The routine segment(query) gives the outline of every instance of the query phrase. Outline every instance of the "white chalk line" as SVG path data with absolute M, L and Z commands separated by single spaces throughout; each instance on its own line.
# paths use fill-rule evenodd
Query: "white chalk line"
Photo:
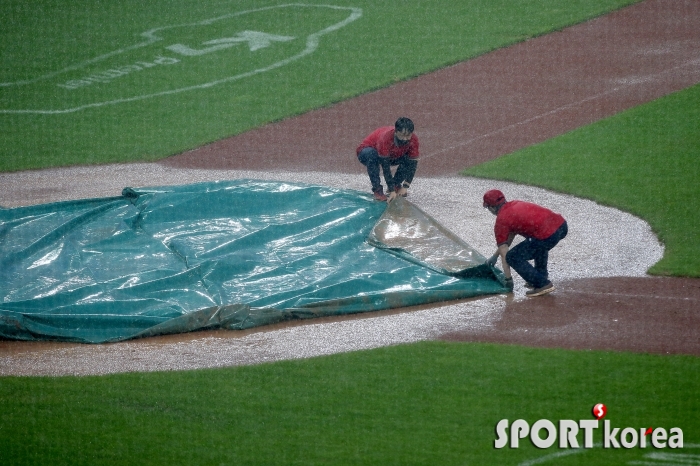
M 151 98 L 210 88 L 218 85 L 242 79 L 285 66 L 315 52 L 320 42 L 320 37 L 337 30 L 356 20 L 362 16 L 362 9 L 358 8 L 326 5 L 288 4 L 272 7 L 268 7 L 231 14 L 186 25 L 171 26 L 153 29 L 142 34 L 147 37 L 152 36 L 149 40 L 131 47 L 106 54 L 83 63 L 34 80 L 20 83 L 32 83 L 68 71 L 78 69 L 88 64 L 97 62 L 122 52 L 149 45 L 161 39 L 152 34 L 157 31 L 168 28 L 208 24 L 212 22 L 247 13 L 292 6 L 301 7 L 322 7 L 334 9 L 350 10 L 351 14 L 345 19 L 307 37 L 306 46 L 302 52 L 283 60 L 276 62 L 271 65 L 244 73 L 197 85 L 149 94 L 88 104 L 63 110 L 32 110 L 26 109 L 18 110 L 0 109 L 0 114 L 46 114 L 50 115 L 72 113 L 90 108 L 95 108 L 149 99 Z M 17 83 L 0 83 L 1 87 L 16 84 Z
M 628 298 L 659 299 L 665 300 L 686 301 L 700 301 L 699 299 L 688 297 L 681 297 L 663 296 L 644 294 L 631 294 L 623 293 L 601 292 L 595 292 L 579 290 L 566 289 L 562 288 L 561 291 L 568 293 L 583 294 L 587 295 L 610 296 L 616 296 Z
M 497 129 L 452 146 L 421 156 L 421 159 L 427 159 L 440 154 L 452 151 L 458 148 L 469 145 L 477 141 L 495 136 L 504 132 L 556 114 L 561 112 L 604 97 L 622 90 L 651 81 L 658 81 L 663 75 L 677 71 L 682 68 L 700 65 L 700 59 L 693 59 L 669 69 L 638 79 L 632 82 L 628 82 L 609 90 L 554 109 L 543 113 Z
M 548 462 L 552 460 L 571 455 L 586 452 L 591 449 L 571 449 L 550 454 L 537 458 L 519 463 L 519 466 L 531 466 Z M 700 444 L 689 443 L 685 443 L 683 448 L 700 448 Z M 655 464 L 659 466 L 676 464 L 677 463 L 647 463 L 650 464 Z M 603 444 L 599 442 L 593 445 L 594 448 L 601 448 Z M 681 461 L 677 464 L 687 464 L 689 463 Z M 676 450 L 676 454 L 680 454 L 680 451 Z M 654 450 L 649 451 L 653 452 Z

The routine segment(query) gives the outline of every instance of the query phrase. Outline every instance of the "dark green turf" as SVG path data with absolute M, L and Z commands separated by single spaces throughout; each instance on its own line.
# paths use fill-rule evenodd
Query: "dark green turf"
M 93 1 L 39 1 L 6 0 L 0 10 L 0 83 L 15 83 L 0 87 L 0 172 L 56 166 L 155 160 L 274 121 L 327 105 L 536 36 L 571 25 L 631 3 L 636 0 L 550 0 L 408 1 L 404 2 L 340 0 L 331 4 L 344 9 L 317 6 L 273 8 L 287 2 L 154 0 L 150 2 L 131 0 L 108 3 Z M 251 51 L 247 43 L 192 58 L 166 48 L 179 43 L 194 49 L 205 49 L 203 42 L 236 36 L 245 30 L 296 38 L 290 41 L 273 41 L 270 46 Z M 227 83 L 139 100 L 128 100 L 209 83 L 273 65 L 304 51 L 307 37 L 350 17 L 351 7 L 362 16 L 335 31 L 322 35 L 314 52 L 284 66 Z M 237 14 L 228 18 L 201 25 L 201 21 Z M 161 40 L 134 49 L 155 36 Z M 102 75 L 102 82 L 86 79 Z M 325 1 L 306 5 L 327 5 Z
M 495 426 L 502 419 L 525 419 L 531 424 L 538 420 L 592 419 L 591 406 L 605 402 L 613 427 L 681 427 L 687 444 L 698 440 L 700 432 L 700 359 L 692 357 L 534 349 L 515 346 L 430 342 L 295 361 L 228 369 L 74 378 L 0 378 L 0 450 L 8 464 L 438 464 L 511 464 L 562 450 L 556 447 L 541 451 L 524 439 L 519 449 L 494 450 Z M 647 452 L 639 449 L 593 450 L 554 464 L 626 464 Z M 602 440 L 602 425 L 593 440 Z

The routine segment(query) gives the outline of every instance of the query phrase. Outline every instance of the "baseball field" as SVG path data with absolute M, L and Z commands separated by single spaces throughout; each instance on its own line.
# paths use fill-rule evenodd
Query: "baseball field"
M 0 341 L 0 369 L 0 379 L 0 453 L 7 464 L 387 464 L 700 464 L 700 300 L 697 199 L 700 104 L 700 5 L 691 0 L 565 2 L 560 0 L 450 2 L 351 2 L 288 4 L 249 2 L 122 2 L 118 4 L 49 2 L 28 5 L 12 0 L 2 10 L 0 89 L 0 206 L 9 207 L 95 195 L 112 195 L 113 184 L 204 177 L 243 173 L 292 178 L 315 174 L 318 180 L 344 179 L 354 188 L 361 171 L 353 149 L 368 132 L 405 114 L 415 119 L 423 156 L 412 195 L 421 202 L 420 189 L 444 190 L 431 207 L 468 211 L 471 200 L 451 191 L 474 183 L 469 176 L 543 187 L 564 199 L 573 196 L 641 218 L 661 243 L 663 256 L 643 277 L 633 272 L 635 257 L 609 247 L 599 261 L 614 266 L 595 274 L 582 264 L 596 263 L 596 248 L 553 259 L 554 273 L 564 278 L 554 294 L 540 299 L 504 299 L 494 318 L 478 329 L 448 328 L 431 340 L 300 359 L 227 367 L 157 372 L 153 348 L 175 340 L 85 350 L 79 346 Z M 682 428 L 684 449 L 639 446 L 602 448 L 602 427 L 594 433 L 594 449 L 537 448 L 526 438 L 516 448 L 494 449 L 499 420 L 593 420 L 591 408 L 602 401 L 608 408 L 607 420 L 620 429 Z M 61 374 L 81 374 L 81 365 L 112 367 L 149 358 L 148 373 L 134 363 L 107 375 L 20 376 L 20 367 L 62 366 Z M 218 351 L 212 341 L 230 336 L 188 336 L 183 361 Z M 581 236 L 617 226 L 580 223 Z M 466 315 L 478 308 L 478 300 L 457 304 Z M 245 344 L 264 350 L 262 337 Z M 607 256 L 618 254 L 628 263 L 617 264 Z M 627 226 L 619 224 L 617 236 L 628 235 Z M 423 309 L 408 309 L 400 315 L 420 314 Z

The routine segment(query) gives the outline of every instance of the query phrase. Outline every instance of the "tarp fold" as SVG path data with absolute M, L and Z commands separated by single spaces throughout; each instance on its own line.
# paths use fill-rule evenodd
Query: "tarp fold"
M 28 340 L 45 339 L 97 343 L 212 328 L 245 329 L 287 320 L 371 311 L 504 292 L 501 273 L 485 264 L 485 258 L 404 198 L 390 204 L 374 202 L 366 193 L 295 183 L 249 180 L 233 180 L 180 186 L 125 188 L 121 197 L 79 200 L 0 210 L 0 337 Z

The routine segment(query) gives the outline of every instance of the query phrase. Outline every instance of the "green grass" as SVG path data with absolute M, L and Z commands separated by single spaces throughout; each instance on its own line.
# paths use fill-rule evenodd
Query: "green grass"
M 0 378 L 0 451 L 11 464 L 379 464 L 513 464 L 560 450 L 555 447 L 541 452 L 524 439 L 519 449 L 494 450 L 495 424 L 502 419 L 524 419 L 531 423 L 539 419 L 592 419 L 590 410 L 596 402 L 606 403 L 613 427 L 681 427 L 687 444 L 698 440 L 700 433 L 700 358 L 537 349 L 512 346 L 432 342 L 258 366 L 211 370 L 73 378 Z M 639 450 L 619 451 L 596 449 L 557 464 L 601 464 L 623 464 L 642 455 Z M 601 441 L 602 425 L 595 439 Z
M 0 378 L 0 457 L 5 464 L 514 464 L 560 450 L 539 451 L 525 441 L 519 450 L 493 450 L 495 424 L 501 419 L 589 419 L 592 404 L 605 402 L 614 427 L 682 427 L 686 443 L 700 443 L 699 358 L 554 350 L 475 344 L 422 343 L 306 360 L 230 369 L 75 378 Z M 64 165 L 153 160 L 375 89 L 634 3 L 626 0 L 585 1 L 533 0 L 358 2 L 340 1 L 332 4 L 363 8 L 363 18 L 324 39 L 312 58 L 258 77 L 195 92 L 53 115 L 0 113 L 0 172 Z M 697 146 L 698 87 L 595 125 L 573 133 L 495 162 L 509 165 L 476 167 L 480 177 L 522 175 L 529 159 L 550 158 L 529 173 L 530 181 L 620 207 L 648 219 L 667 246 L 666 258 L 651 271 L 697 276 L 697 169 L 689 160 Z M 138 42 L 140 33 L 156 27 L 198 21 L 231 11 L 260 6 L 259 2 L 163 1 L 84 2 L 7 0 L 0 13 L 0 82 L 28 79 Z M 0 86 L 0 109 L 37 108 L 125 95 L 137 85 L 156 90 L 171 82 L 177 64 L 151 68 L 153 75 L 133 74 L 80 95 L 55 93 L 57 81 L 43 82 L 18 92 Z M 622 464 L 642 460 L 646 450 L 594 450 L 556 459 L 556 464 Z M 222 72 L 221 67 L 177 69 L 175 79 L 190 82 L 201 74 Z M 271 14 L 244 27 L 251 29 L 286 27 L 288 21 Z M 338 18 L 330 14 L 313 18 L 309 28 Z M 650 108 L 667 106 L 663 112 L 645 113 Z M 154 59 L 150 52 L 133 60 Z
M 373 90 L 536 36 L 571 25 L 635 2 L 637 0 L 484 0 L 464 2 L 454 0 L 389 2 L 339 0 L 331 4 L 362 9 L 362 17 L 321 38 L 316 52 L 285 66 L 251 77 L 206 88 L 63 113 L 12 113 L 18 111 L 55 111 L 179 89 L 265 67 L 302 50 L 306 36 L 347 18 L 350 10 L 291 7 L 261 11 L 201 25 L 202 20 L 288 3 L 245 0 L 235 2 L 176 0 L 102 2 L 63 0 L 39 0 L 29 5 L 21 0 L 6 0 L 0 14 L 0 83 L 26 83 L 0 86 L 0 172 L 66 165 L 151 161 Z M 204 41 L 234 36 L 245 29 L 297 38 L 251 52 L 245 44 L 198 57 L 181 56 L 165 47 L 178 43 L 201 49 Z M 67 83 L 139 63 L 140 69 L 104 81 L 67 89 Z M 129 47 L 145 42 L 144 32 L 158 28 L 159 42 L 134 49 Z M 152 65 L 159 57 L 177 58 L 177 63 Z M 99 61 L 89 61 L 118 50 L 122 52 Z M 329 2 L 313 1 L 316 6 Z
M 700 130 L 700 84 L 688 89 L 657 100 L 550 140 L 464 171 L 465 175 L 514 181 L 519 183 L 536 185 L 586 198 L 630 212 L 648 221 L 666 248 L 663 259 L 649 270 L 651 274 L 700 277 L 700 181 Z

